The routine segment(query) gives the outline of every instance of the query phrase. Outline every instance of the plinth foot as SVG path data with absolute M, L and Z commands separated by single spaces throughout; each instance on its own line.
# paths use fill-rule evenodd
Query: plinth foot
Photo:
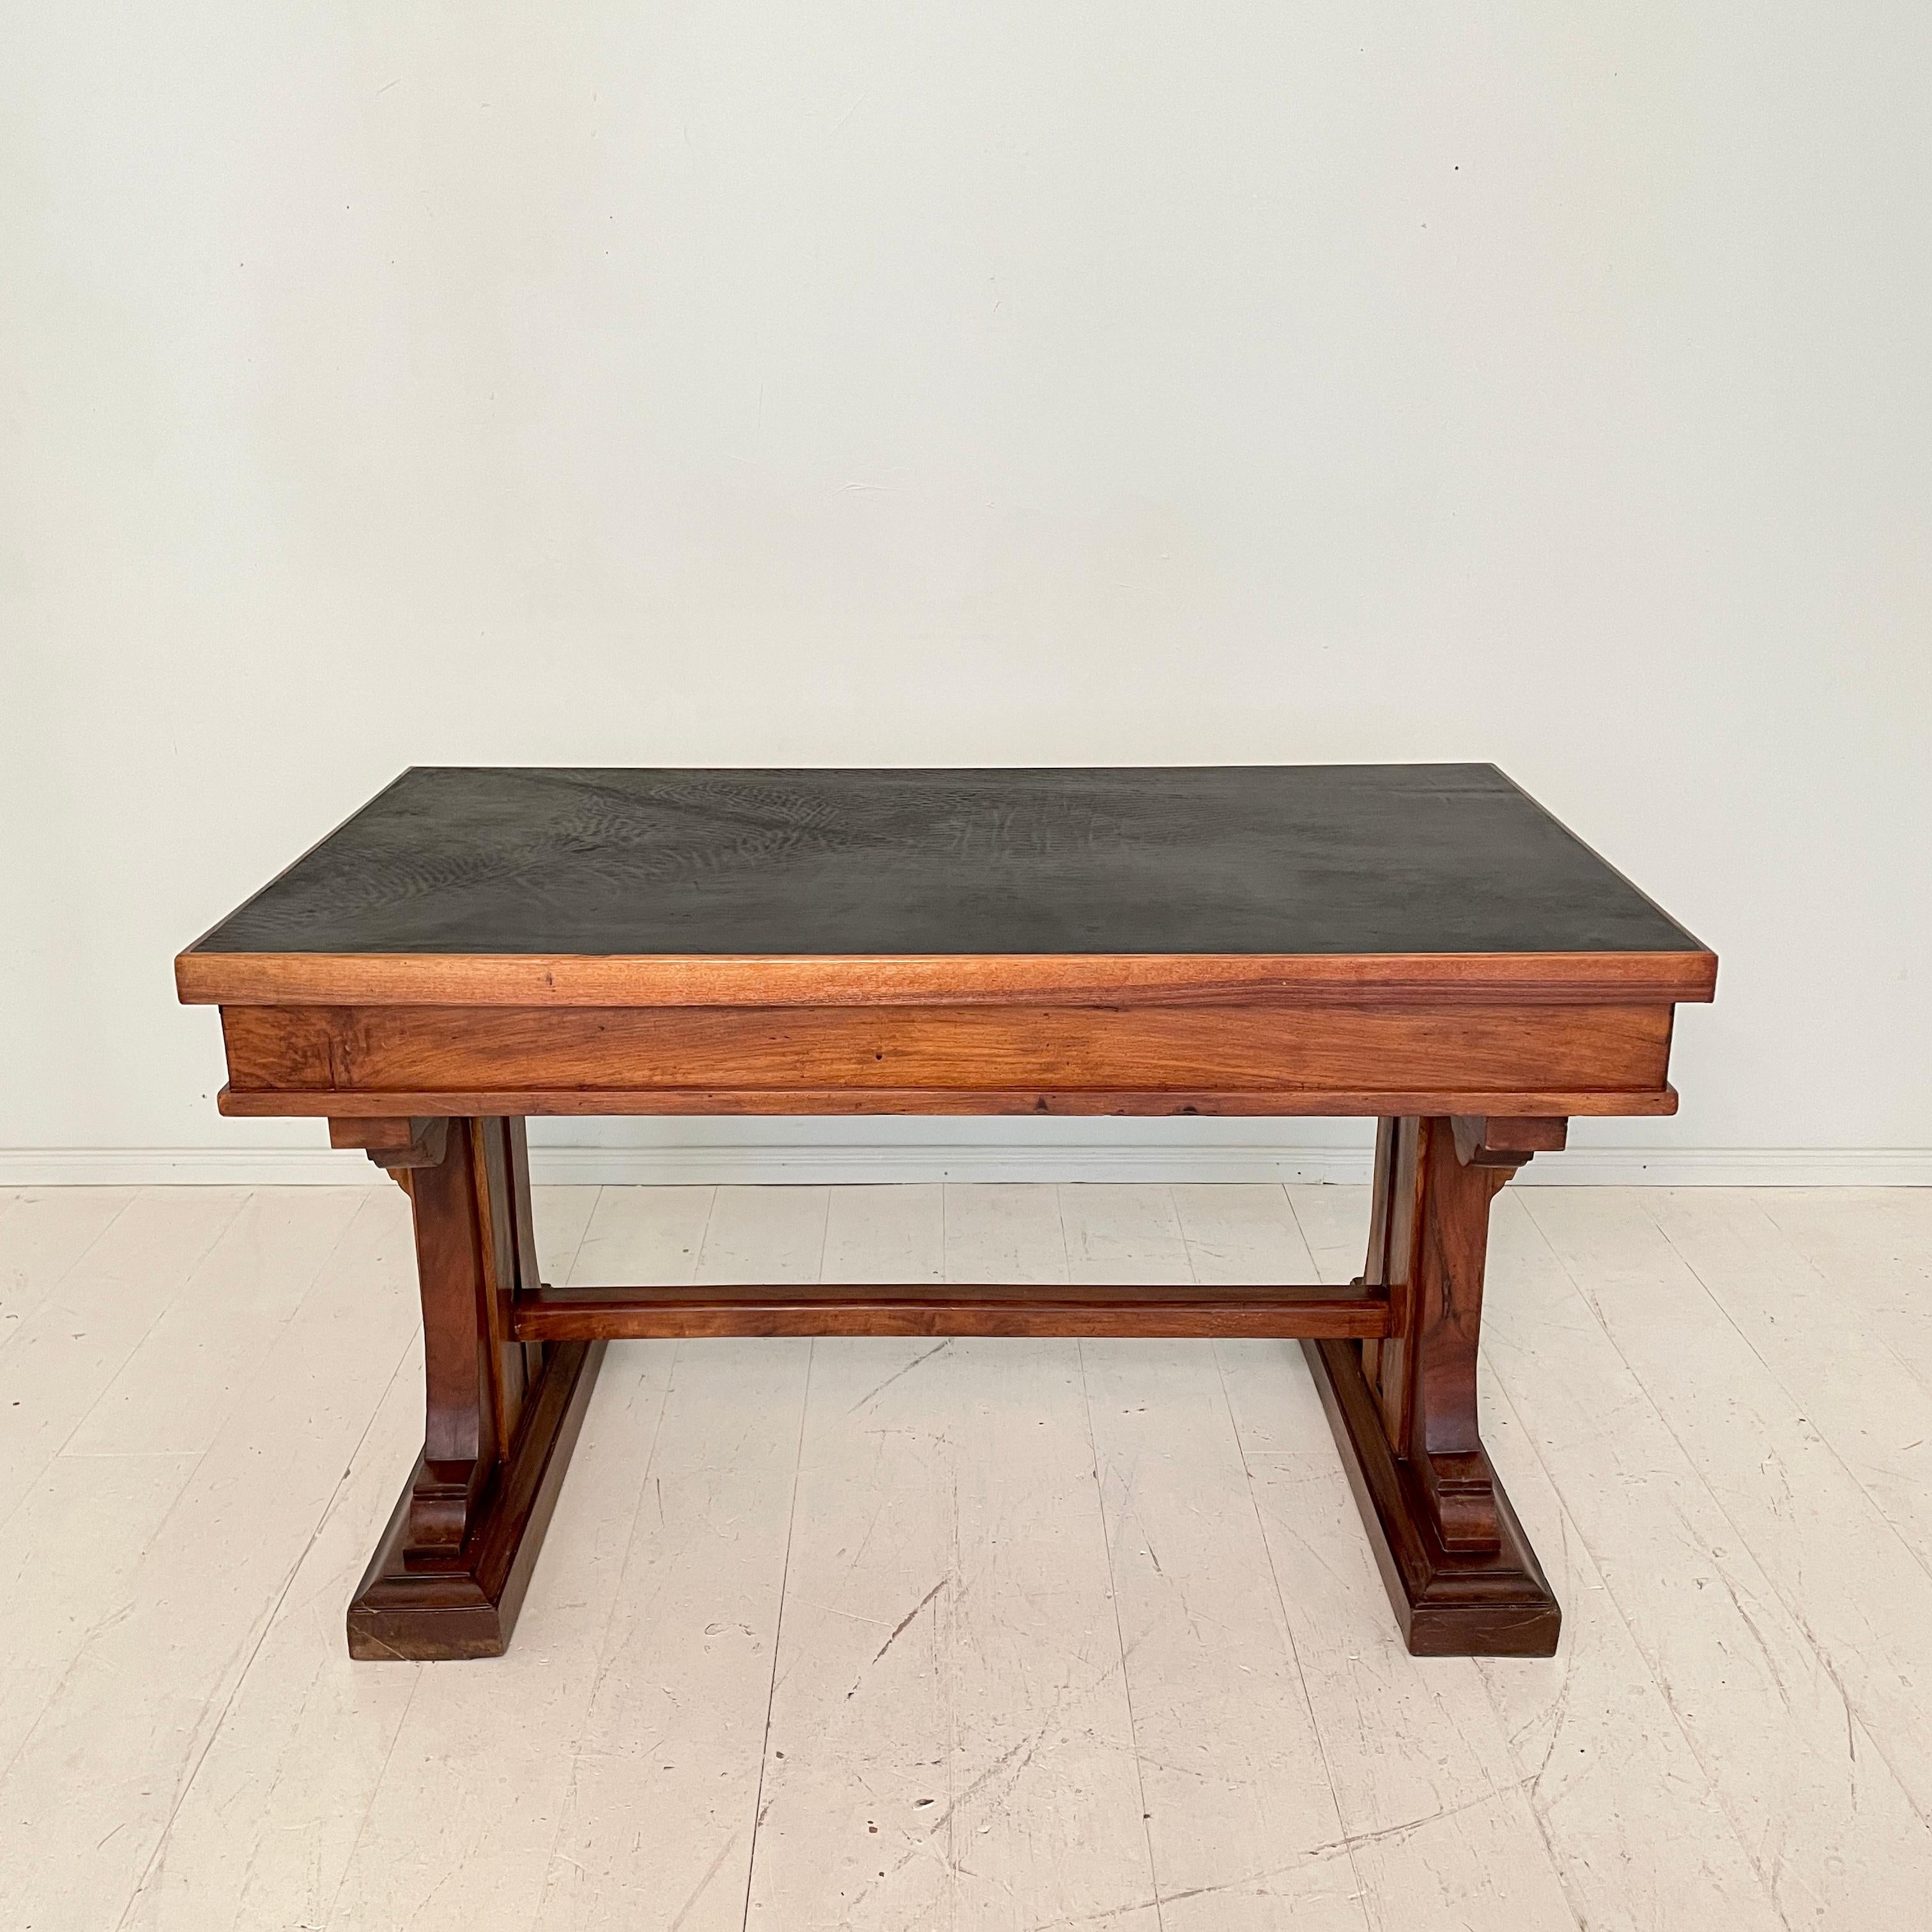
M 497 1468 L 460 1550 L 448 1556 L 428 1556 L 408 1550 L 410 1520 L 422 1465 L 413 1470 L 346 1615 L 350 1654 L 358 1660 L 435 1660 L 499 1656 L 506 1648 L 582 1422 L 605 1344 L 577 1342 L 548 1344 L 544 1368 L 525 1401 L 521 1423 L 509 1455 Z

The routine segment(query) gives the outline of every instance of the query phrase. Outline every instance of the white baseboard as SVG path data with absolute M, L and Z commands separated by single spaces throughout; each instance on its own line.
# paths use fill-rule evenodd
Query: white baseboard
M 1045 1147 L 989 1140 L 950 1142 L 776 1142 L 734 1145 L 713 1142 L 640 1147 L 533 1147 L 532 1178 L 544 1184 L 852 1184 L 918 1182 L 1363 1182 L 1368 1178 L 1368 1151 L 1360 1147 L 1222 1141 L 1196 1147 L 1066 1142 Z M 1584 1146 L 1534 1160 L 1518 1184 L 1768 1186 L 1932 1186 L 1932 1149 L 1669 1149 Z M 361 1155 L 316 1148 L 0 1149 L 0 1187 L 184 1184 L 244 1186 L 377 1184 L 382 1178 Z

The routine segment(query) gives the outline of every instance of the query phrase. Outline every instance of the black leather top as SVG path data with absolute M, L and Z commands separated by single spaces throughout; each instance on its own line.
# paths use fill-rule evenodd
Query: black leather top
M 1700 944 L 1490 765 L 954 770 L 751 770 L 414 768 L 199 942 L 196 952 L 856 955 L 1696 952 Z

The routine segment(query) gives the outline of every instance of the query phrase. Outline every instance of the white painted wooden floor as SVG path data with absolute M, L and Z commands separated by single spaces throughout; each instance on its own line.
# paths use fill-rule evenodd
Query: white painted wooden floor
M 4 1520 L 0 1736 L 0 1928 L 1097 1928 L 1099 1932 L 1928 1928 L 1932 1905 L 1932 1192 L 1510 1189 L 1497 1204 L 1488 1336 L 1486 1438 L 1565 1607 L 1563 1648 L 1552 1662 L 1414 1661 L 1402 1653 L 1324 1423 L 1294 1344 L 859 1340 L 614 1345 L 508 1658 L 472 1665 L 350 1665 L 341 1615 L 422 1430 L 405 1201 L 390 1189 L 49 1190 L 0 1196 L 0 1517 Z M 560 1280 L 1346 1278 L 1358 1264 L 1364 1192 L 1339 1186 L 540 1190 L 548 1272 Z

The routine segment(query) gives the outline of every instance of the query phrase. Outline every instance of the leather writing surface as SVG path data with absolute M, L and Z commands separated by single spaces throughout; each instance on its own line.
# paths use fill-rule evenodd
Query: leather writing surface
M 945 770 L 746 770 L 415 768 L 201 940 L 202 952 L 886 955 L 954 954 L 1373 954 L 1698 951 L 1698 942 L 1492 766 L 1403 765 Z

